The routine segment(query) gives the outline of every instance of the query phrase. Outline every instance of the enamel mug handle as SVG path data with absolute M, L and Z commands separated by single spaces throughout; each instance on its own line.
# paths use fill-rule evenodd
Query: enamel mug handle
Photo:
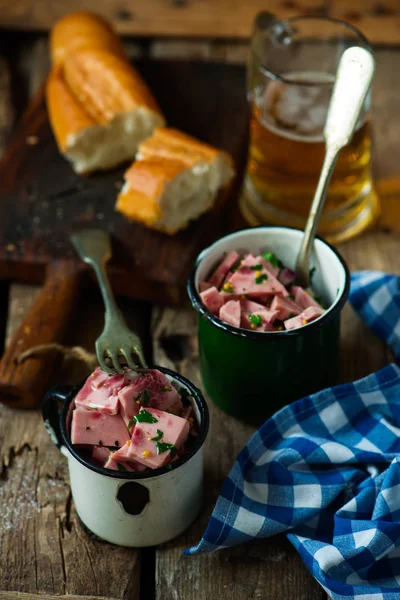
M 60 426 L 60 403 L 64 404 L 67 400 L 72 390 L 71 386 L 58 386 L 47 392 L 42 403 L 42 415 L 45 427 L 52 441 L 62 453 L 62 454 L 67 455 L 67 451 L 63 441 Z

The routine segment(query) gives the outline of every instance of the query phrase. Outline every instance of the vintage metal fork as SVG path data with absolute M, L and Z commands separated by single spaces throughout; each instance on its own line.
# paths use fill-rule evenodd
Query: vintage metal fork
M 90 264 L 95 271 L 104 302 L 105 308 L 105 325 L 102 333 L 96 341 L 96 352 L 98 361 L 102 369 L 111 374 L 115 372 L 122 373 L 123 371 L 119 358 L 121 355 L 132 370 L 147 368 L 143 353 L 141 342 L 138 336 L 128 328 L 116 304 L 107 275 L 105 266 L 111 255 L 110 236 L 104 231 L 93 229 L 86 229 L 72 235 L 71 240 L 76 250 L 84 262 Z M 105 361 L 106 356 L 110 359 L 114 368 L 110 368 Z

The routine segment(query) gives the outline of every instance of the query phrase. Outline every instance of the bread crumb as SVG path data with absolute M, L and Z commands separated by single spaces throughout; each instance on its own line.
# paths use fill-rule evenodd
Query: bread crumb
M 31 135 L 26 138 L 26 143 L 29 145 L 33 146 L 38 144 L 40 140 L 37 135 Z

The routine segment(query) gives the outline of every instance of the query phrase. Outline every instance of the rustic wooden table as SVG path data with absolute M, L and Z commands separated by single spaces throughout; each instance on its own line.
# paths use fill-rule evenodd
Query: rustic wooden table
M 141 550 L 118 548 L 100 541 L 86 531 L 76 516 L 69 489 L 66 462 L 51 443 L 37 411 L 23 412 L 0 407 L 0 459 L 2 466 L 0 480 L 0 599 L 66 598 L 73 600 L 95 598 L 145 600 L 229 599 L 234 600 L 323 600 L 327 596 L 310 575 L 297 554 L 283 536 L 200 557 L 182 557 L 182 550 L 200 539 L 224 477 L 229 471 L 238 452 L 252 433 L 252 428 L 227 417 L 210 403 L 211 429 L 205 453 L 205 499 L 202 514 L 189 531 L 176 540 L 158 547 Z M 400 188 L 398 161 L 400 150 L 400 123 L 396 121 L 400 73 L 397 67 L 400 49 L 376 48 L 377 68 L 373 100 L 375 156 L 374 169 L 384 206 L 383 218 L 377 228 L 340 247 L 352 270 L 369 268 L 395 272 L 399 270 Z M 119 303 L 130 324 L 144 339 L 148 358 L 183 373 L 200 386 L 195 316 L 190 309 L 165 309 L 122 298 Z M 6 34 L 2 39 L 3 58 L 0 64 L 0 146 L 4 152 L 12 123 L 40 84 L 47 69 L 47 39 L 32 35 Z M 347 306 L 343 320 L 341 381 L 349 381 L 381 368 L 392 359 L 390 353 L 367 329 Z M 243 63 L 247 47 L 244 43 L 159 41 L 127 44 L 131 56 L 182 57 Z M 0 282 L 0 336 L 6 345 L 38 291 L 35 287 Z M 91 350 L 102 325 L 102 305 L 97 289 L 91 289 L 81 300 L 65 344 L 83 346 Z M 54 376 L 58 382 L 77 381 L 85 372 L 80 364 L 68 364 Z

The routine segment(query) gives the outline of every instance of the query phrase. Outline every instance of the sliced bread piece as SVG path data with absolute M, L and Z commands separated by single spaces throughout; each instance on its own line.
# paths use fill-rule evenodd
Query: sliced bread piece
M 197 218 L 212 207 L 219 190 L 228 184 L 234 175 L 233 161 L 229 155 L 172 128 L 156 128 L 152 136 L 140 144 L 135 161 L 125 174 L 125 183 L 117 200 L 116 209 L 130 219 L 144 224 L 149 227 L 172 235 L 187 226 L 190 221 Z

